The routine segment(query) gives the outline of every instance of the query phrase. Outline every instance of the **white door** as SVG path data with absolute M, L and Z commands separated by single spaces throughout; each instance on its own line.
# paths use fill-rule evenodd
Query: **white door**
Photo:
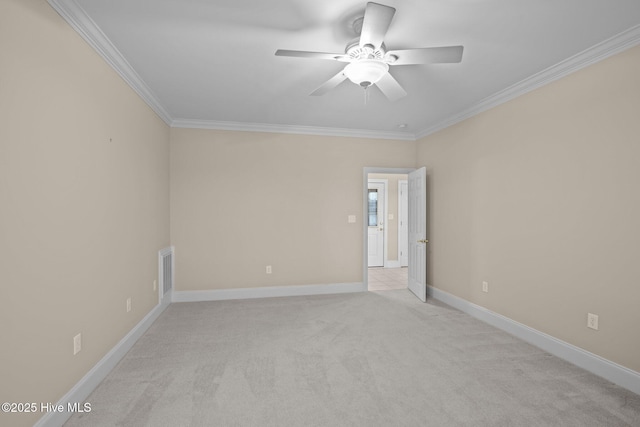
M 398 183 L 398 259 L 401 267 L 408 267 L 408 185 L 408 180 L 399 180 Z
M 421 300 L 426 302 L 426 244 L 428 241 L 426 239 L 426 169 L 424 167 L 409 173 L 408 208 L 408 254 L 409 258 L 408 267 L 408 288 Z
M 380 267 L 384 266 L 384 209 L 385 187 L 384 183 L 376 183 L 370 182 L 368 185 L 368 196 L 367 200 L 368 208 L 368 267 Z

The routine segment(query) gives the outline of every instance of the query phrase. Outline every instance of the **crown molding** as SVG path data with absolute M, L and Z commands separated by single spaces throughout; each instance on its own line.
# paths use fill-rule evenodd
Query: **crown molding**
M 75 0 L 46 0 L 63 18 L 131 87 L 156 113 L 163 121 L 172 127 L 279 133 L 366 138 L 414 141 L 453 125 L 568 75 L 640 43 L 640 24 L 631 28 L 494 94 L 457 113 L 427 127 L 415 133 L 407 132 L 379 131 L 356 129 L 250 123 L 207 120 L 173 119 L 147 85 L 97 25 L 78 4 Z
M 420 139 L 448 127 L 467 119 L 538 88 L 560 79 L 570 74 L 632 47 L 640 43 L 640 25 L 637 25 L 560 62 L 496 93 L 484 99 L 464 110 L 424 129 L 416 134 L 416 139 Z
M 46 0 L 75 31 L 121 76 L 125 81 L 154 111 L 163 121 L 169 125 L 172 120 L 170 115 L 162 105 L 152 91 L 97 25 L 78 4 L 75 0 Z
M 178 128 L 189 128 L 240 131 L 278 133 L 344 137 L 366 138 L 373 139 L 385 139 L 409 141 L 416 141 L 415 134 L 406 132 L 377 131 L 358 129 L 336 128 L 305 126 L 283 125 L 221 121 L 206 120 L 176 119 L 170 123 L 171 127 Z
M 253 123 L 231 122 L 208 120 L 173 119 L 143 80 L 98 26 L 87 14 L 75 0 L 46 0 L 62 17 L 126 82 L 156 113 L 163 121 L 172 127 L 228 130 L 313 135 L 351 137 L 416 141 L 415 134 L 407 132 L 373 131 L 369 130 L 334 128 Z

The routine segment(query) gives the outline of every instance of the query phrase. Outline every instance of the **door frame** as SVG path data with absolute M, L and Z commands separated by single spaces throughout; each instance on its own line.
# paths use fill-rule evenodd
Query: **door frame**
M 364 289 L 368 291 L 368 223 L 366 220 L 368 213 L 368 207 L 367 203 L 368 193 L 368 175 L 372 173 L 391 174 L 408 174 L 418 169 L 419 168 L 399 168 L 377 167 L 363 167 L 362 194 L 362 232 L 363 236 L 362 257 L 362 265 Z

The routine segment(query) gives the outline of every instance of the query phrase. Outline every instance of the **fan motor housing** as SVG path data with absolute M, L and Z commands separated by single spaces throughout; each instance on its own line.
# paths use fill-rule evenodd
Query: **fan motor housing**
M 384 43 L 383 42 L 379 49 L 376 49 L 372 46 L 365 46 L 361 47 L 359 43 L 359 39 L 355 39 L 348 44 L 345 49 L 345 54 L 354 60 L 363 59 L 370 59 L 383 60 L 386 50 Z

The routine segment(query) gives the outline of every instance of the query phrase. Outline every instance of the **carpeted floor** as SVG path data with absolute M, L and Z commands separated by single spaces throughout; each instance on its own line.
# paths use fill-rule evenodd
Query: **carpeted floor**
M 640 397 L 434 300 L 424 304 L 406 290 L 319 296 L 172 304 L 88 399 L 92 412 L 73 415 L 65 426 L 493 426 L 640 426 Z

